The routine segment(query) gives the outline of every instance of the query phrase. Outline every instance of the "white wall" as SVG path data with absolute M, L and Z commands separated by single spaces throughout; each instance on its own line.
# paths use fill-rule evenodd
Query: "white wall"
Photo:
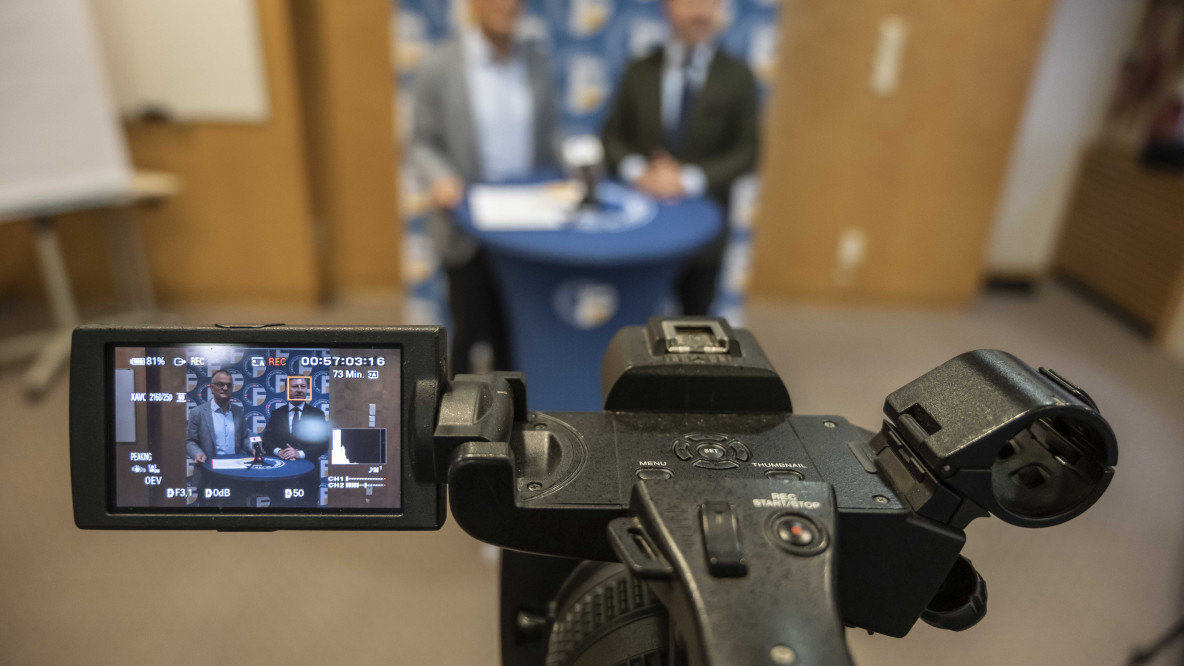
M 996 211 L 986 268 L 990 274 L 1035 277 L 1044 273 L 1050 266 L 1060 225 L 1073 191 L 1082 151 L 1097 133 L 1121 63 L 1131 42 L 1145 4 L 1144 0 L 1060 0 L 1047 30 L 1044 47 L 1035 72 Z
M 253 0 L 92 0 L 102 45 L 115 98 L 122 114 L 133 117 L 157 110 L 176 122 L 266 122 L 270 114 L 266 76 L 256 5 Z
M 123 137 L 103 75 L 88 5 L 81 0 L 0 0 L 0 220 L 43 214 L 88 202 L 109 200 L 129 190 L 131 174 Z

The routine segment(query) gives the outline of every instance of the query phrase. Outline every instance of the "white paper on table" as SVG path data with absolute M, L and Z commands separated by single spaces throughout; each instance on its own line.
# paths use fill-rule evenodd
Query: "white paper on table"
M 253 458 L 246 458 L 244 459 L 214 459 L 210 461 L 212 468 L 216 470 L 221 469 L 246 469 L 252 462 Z
M 470 208 L 475 228 L 482 231 L 542 231 L 562 229 L 573 220 L 577 203 L 582 195 L 581 188 L 572 182 L 529 185 L 476 185 L 470 191 Z

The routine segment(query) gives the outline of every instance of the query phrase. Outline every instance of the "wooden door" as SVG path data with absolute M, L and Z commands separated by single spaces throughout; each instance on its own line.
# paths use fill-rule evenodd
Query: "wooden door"
M 784 4 L 780 69 L 765 127 L 762 167 L 763 190 L 752 291 L 758 295 L 821 300 L 958 304 L 972 297 L 980 283 L 990 222 L 1051 7 L 1051 0 L 961 0 L 955 3 L 936 0 L 791 0 Z M 872 90 L 872 69 L 886 29 L 899 31 L 905 29 L 895 90 L 884 95 Z

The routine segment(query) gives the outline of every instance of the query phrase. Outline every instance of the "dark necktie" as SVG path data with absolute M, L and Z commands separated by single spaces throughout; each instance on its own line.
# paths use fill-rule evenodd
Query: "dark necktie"
M 688 49 L 681 67 L 683 78 L 682 92 L 680 98 L 679 113 L 676 123 L 667 136 L 667 150 L 676 158 L 682 158 L 683 145 L 692 109 L 697 95 L 697 91 L 691 76 L 691 65 L 693 61 L 694 49 Z

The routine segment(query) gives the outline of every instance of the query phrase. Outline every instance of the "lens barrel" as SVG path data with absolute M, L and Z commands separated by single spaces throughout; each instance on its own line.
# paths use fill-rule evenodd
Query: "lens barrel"
M 546 666 L 597 666 L 614 665 L 660 666 L 667 664 L 668 644 L 668 619 L 666 611 L 645 583 L 632 576 L 621 564 L 589 561 L 579 565 L 561 587 L 555 601 L 557 613 L 548 644 Z

